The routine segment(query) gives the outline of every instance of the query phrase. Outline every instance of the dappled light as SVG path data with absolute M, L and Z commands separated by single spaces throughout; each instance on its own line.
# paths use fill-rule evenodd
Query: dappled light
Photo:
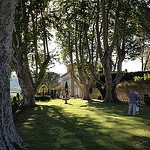
M 145 106 L 143 106 L 141 115 L 134 117 L 126 115 L 127 111 L 127 104 L 115 104 L 99 103 L 95 103 L 95 101 L 89 103 L 88 101 L 79 99 L 71 99 L 67 105 L 61 100 L 53 100 L 47 103 L 43 102 L 37 102 L 38 107 L 28 109 L 17 115 L 15 122 L 18 131 L 30 145 L 32 150 L 82 150 L 100 150 L 125 149 L 141 149 L 148 148 L 149 144 L 147 142 L 150 138 L 150 127 L 148 122 L 150 119 L 149 115 L 143 118 L 145 112 L 148 108 Z

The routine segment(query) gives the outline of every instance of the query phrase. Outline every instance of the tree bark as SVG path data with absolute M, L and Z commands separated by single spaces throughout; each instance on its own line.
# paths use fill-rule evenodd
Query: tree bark
M 27 107 L 32 107 L 36 106 L 35 101 L 35 95 L 39 89 L 42 83 L 45 76 L 46 68 L 50 60 L 50 56 L 48 55 L 47 57 L 40 68 L 39 76 L 38 77 L 34 84 L 33 81 L 30 71 L 28 61 L 27 55 L 22 53 L 21 50 L 17 49 L 16 48 L 13 52 L 13 59 L 12 63 L 13 67 L 15 70 L 17 74 L 19 80 L 19 84 L 21 88 L 23 95 L 23 102 L 22 106 Z
M 13 58 L 12 65 L 16 72 L 18 77 L 23 96 L 23 102 L 22 106 L 26 107 L 30 107 L 35 106 L 35 95 L 38 91 L 40 87 L 43 82 L 45 75 L 46 69 L 48 65 L 51 58 L 49 55 L 47 43 L 46 41 L 45 44 L 47 47 L 47 56 L 45 53 L 44 57 L 44 61 L 43 64 L 39 58 L 38 50 L 37 49 L 37 12 L 34 14 L 27 9 L 24 2 L 19 1 L 21 2 L 18 2 L 18 7 L 16 15 L 16 19 L 15 24 L 13 38 Z M 37 77 L 33 79 L 29 65 L 28 54 L 28 48 L 31 43 L 28 33 L 29 33 L 28 23 L 29 25 L 29 12 L 31 13 L 33 26 L 33 42 L 34 46 L 33 47 L 35 51 L 35 62 L 36 66 L 35 67 L 36 71 L 35 75 Z M 22 16 L 24 20 L 23 28 L 22 29 L 22 24 L 19 23 Z M 36 15 L 35 17 L 36 19 L 34 19 L 34 15 Z M 44 31 L 42 32 L 45 32 L 45 28 L 43 29 Z M 43 36 L 46 36 L 46 32 L 45 35 Z M 45 51 L 46 53 L 46 48 Z
M 115 21 L 115 25 L 114 30 L 113 40 L 110 46 L 108 44 L 108 11 L 109 11 L 106 7 L 106 2 L 105 0 L 101 0 L 102 9 L 102 13 L 103 33 L 103 38 L 104 52 L 102 53 L 100 47 L 99 53 L 101 60 L 104 72 L 105 80 L 106 97 L 104 99 L 105 102 L 114 102 L 119 101 L 117 97 L 116 90 L 116 86 L 121 76 L 120 73 L 122 70 L 121 71 L 122 59 L 117 61 L 119 62 L 119 64 L 118 73 L 119 73 L 114 81 L 113 82 L 111 71 L 112 73 L 112 65 L 111 61 L 112 54 L 114 47 L 116 44 L 119 37 L 118 35 L 119 29 L 119 22 L 118 24 L 119 16 L 119 9 L 118 11 L 119 5 L 119 1 L 117 0 L 116 1 Z M 97 34 L 99 34 L 98 24 L 97 27 Z M 100 42 L 98 38 L 99 44 Z M 101 44 L 97 45 L 100 46 L 100 45 Z
M 84 84 L 83 93 L 83 100 L 91 100 L 90 96 L 89 87 L 89 86 Z
M 113 82 L 112 80 L 111 69 L 110 71 L 109 67 L 104 67 L 104 73 L 106 84 L 105 82 L 106 95 L 104 99 L 104 102 L 118 102 L 119 100 L 116 93 L 116 88 L 117 82 L 119 82 L 122 76 L 119 76 L 119 78 L 117 74 L 116 76 L 116 82 L 114 82 L 115 80 Z
M 23 53 L 19 50 L 15 50 L 14 52 L 13 50 L 13 54 L 12 65 L 17 74 L 19 82 L 19 84 L 21 88 L 23 96 L 23 101 L 22 106 L 26 107 L 35 106 L 35 102 L 34 95 L 35 95 L 34 91 L 32 78 L 30 73 L 28 63 L 28 59 L 26 55 L 22 54 Z
M 17 132 L 15 128 L 14 122 L 13 120 L 11 103 L 10 98 L 10 81 L 11 67 L 12 47 L 12 36 L 14 21 L 15 7 L 16 1 L 14 0 L 0 0 L 0 67 L 0 116 L 0 150 L 15 150 L 16 148 L 15 149 L 16 146 L 22 148 L 24 148 L 28 146 L 20 137 Z
M 75 37 L 75 47 L 76 59 L 78 72 L 79 78 L 82 86 L 83 94 L 83 98 L 81 98 L 85 100 L 89 100 L 91 99 L 89 94 L 90 94 L 89 90 L 94 80 L 93 76 L 92 75 L 91 73 L 90 80 L 87 78 L 87 74 L 86 74 L 84 66 L 85 66 L 85 63 L 83 63 L 83 56 L 82 47 L 82 43 L 81 34 L 79 37 L 79 45 L 76 43 L 78 43 L 77 36 L 77 22 L 76 22 Z M 80 56 L 80 60 L 79 58 Z

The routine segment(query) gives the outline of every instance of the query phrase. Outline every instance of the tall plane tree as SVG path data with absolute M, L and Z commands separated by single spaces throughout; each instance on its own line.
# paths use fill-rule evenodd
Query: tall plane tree
M 50 31 L 50 24 L 47 12 L 47 9 L 49 2 L 48 0 L 36 1 L 32 1 L 27 0 L 23 1 L 18 1 L 16 11 L 16 15 L 14 31 L 13 38 L 13 64 L 12 62 L 13 67 L 17 74 L 19 81 L 24 100 L 23 106 L 34 106 L 35 104 L 34 96 L 40 87 L 44 79 L 46 71 L 46 70 L 51 60 L 52 62 L 52 56 L 49 51 L 48 42 L 48 38 L 49 40 L 51 36 Z
M 70 72 L 73 80 L 75 81 L 82 90 L 83 92 L 83 99 L 90 99 L 90 90 L 93 84 L 94 80 L 93 76 L 90 71 L 88 64 L 93 59 L 94 55 L 94 49 L 90 49 L 89 44 L 89 40 L 92 44 L 92 38 L 90 35 L 89 28 L 92 20 L 91 20 L 90 16 L 92 16 L 91 10 L 89 6 L 89 2 L 87 1 L 61 1 L 55 0 L 54 2 L 55 6 L 53 6 L 52 14 L 55 19 L 54 26 L 57 30 L 57 41 L 58 39 L 62 48 L 62 55 L 63 59 L 66 64 L 71 64 L 72 68 Z M 74 75 L 74 71 L 75 67 L 78 73 L 78 78 Z M 96 57 L 99 55 L 95 56 Z
M 148 70 L 150 68 L 149 63 L 150 65 L 150 45 L 149 47 L 150 41 L 150 12 L 149 14 L 150 10 L 150 6 L 149 8 L 150 2 L 148 1 L 143 0 L 137 5 L 138 11 L 136 13 L 138 26 L 136 27 L 138 27 L 138 31 L 136 35 L 138 43 L 139 42 L 141 46 L 142 51 L 141 49 L 140 59 L 142 64 L 142 71 Z
M 134 36 L 136 32 L 136 25 L 135 20 L 136 16 L 135 15 L 137 2 L 128 0 L 127 1 L 121 0 L 114 0 L 116 1 L 108 0 L 97 0 L 96 3 L 91 3 L 91 5 L 97 9 L 95 9 L 95 13 L 96 35 L 96 40 L 100 61 L 102 65 L 105 78 L 105 83 L 104 83 L 99 80 L 97 80 L 95 73 L 94 75 L 96 80 L 105 87 L 106 91 L 106 96 L 104 99 L 105 102 L 115 102 L 119 101 L 116 94 L 116 87 L 118 83 L 119 83 L 121 79 L 123 74 L 122 69 L 122 63 L 126 56 L 127 56 L 132 53 L 136 54 L 136 49 L 138 46 L 135 41 Z M 112 72 L 114 64 L 113 60 L 116 59 L 116 66 L 117 66 L 115 70 L 117 73 L 115 78 L 113 80 L 112 76 Z
M 122 63 L 125 57 L 131 56 L 136 53 L 138 46 L 134 38 L 136 33 L 136 13 L 138 8 L 137 5 L 141 3 L 139 1 L 121 0 L 114 0 L 116 1 L 109 0 L 73 1 L 59 1 L 55 0 L 57 4 L 54 10 L 58 13 L 53 15 L 56 19 L 55 24 L 58 29 L 59 27 L 59 40 L 62 41 L 61 45 L 63 48 L 63 52 L 64 56 L 70 56 L 70 62 L 76 62 L 79 75 L 80 82 L 86 87 L 85 89 L 89 88 L 88 84 L 87 79 L 92 79 L 93 75 L 97 81 L 105 87 L 106 91 L 106 97 L 104 98 L 105 102 L 114 102 L 118 101 L 116 93 L 116 87 L 121 79 L 123 74 L 122 69 Z M 105 82 L 100 81 L 97 77 L 100 74 L 95 74 L 97 63 L 102 65 L 105 78 Z M 117 73 L 115 79 L 112 78 L 112 72 L 114 66 L 114 69 Z M 87 72 L 87 68 L 91 70 Z M 55 9 L 58 7 L 60 9 Z M 113 61 L 115 58 L 115 63 Z M 73 57 L 75 58 L 73 61 Z
M 12 37 L 14 21 L 15 9 L 16 0 L 0 0 L 0 150 L 15 150 L 16 148 L 15 149 L 16 146 L 22 148 L 24 148 L 28 146 L 20 137 L 17 132 L 13 121 L 12 110 L 10 98 L 10 78 L 11 70 L 12 50 Z

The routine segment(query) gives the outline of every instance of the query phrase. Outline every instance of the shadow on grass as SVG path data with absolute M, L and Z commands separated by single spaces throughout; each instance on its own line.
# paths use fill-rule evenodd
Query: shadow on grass
M 109 113 L 112 114 L 122 116 L 127 116 L 128 108 L 128 104 L 120 102 L 121 103 L 103 103 L 102 101 L 94 100 L 88 100 L 88 104 L 90 104 L 86 106 L 89 107 L 87 106 L 94 107 L 98 109 L 103 109 L 103 111 L 109 114 Z M 141 104 L 140 110 L 140 114 L 138 115 L 136 115 L 136 117 L 144 119 L 150 122 L 150 115 L 148 115 L 150 112 L 150 106 L 142 105 Z M 131 111 L 131 115 L 132 117 L 132 113 Z
M 103 123 L 98 122 L 94 119 L 87 117 L 80 117 L 74 114 L 71 115 L 64 111 L 63 107 L 51 105 L 52 106 L 42 105 L 38 105 L 38 107 L 32 108 L 27 109 L 18 115 L 15 121 L 16 127 L 19 133 L 27 143 L 31 145 L 30 150 L 102 150 L 111 150 L 115 149 L 120 150 L 130 149 L 134 150 L 136 148 L 131 143 L 125 143 L 121 140 L 121 136 L 119 140 L 113 135 L 114 133 L 111 128 L 103 126 Z M 119 108 L 115 105 L 110 106 L 106 104 L 100 103 L 102 104 L 94 103 L 89 102 L 90 107 L 95 107 L 99 109 L 103 109 L 107 113 L 115 113 L 119 115 L 124 115 L 124 109 Z M 125 132 L 121 134 L 131 137 L 130 133 Z M 140 138 L 142 137 L 138 137 L 142 143 L 143 139 Z M 148 141 L 147 137 L 145 137 L 145 141 Z M 113 124 L 115 121 L 113 119 Z M 109 120 L 109 116 L 107 119 Z M 117 121 L 116 119 L 116 123 L 118 123 Z M 122 124 L 117 124 L 120 125 Z
M 27 112 L 23 112 L 20 117 L 18 116 L 15 122 L 19 133 L 23 135 L 22 136 L 26 138 L 25 140 L 31 145 L 31 149 L 38 150 L 76 150 L 80 150 L 103 149 L 103 146 L 98 144 L 95 139 L 94 136 L 94 132 L 89 130 L 93 128 L 98 128 L 91 119 L 76 117 L 76 116 L 68 118 L 65 113 L 61 107 L 53 106 L 39 106 L 34 111 L 32 107 L 31 109 L 30 107 L 30 113 L 28 109 L 28 114 L 25 113 Z M 17 123 L 20 118 L 24 117 L 20 123 Z

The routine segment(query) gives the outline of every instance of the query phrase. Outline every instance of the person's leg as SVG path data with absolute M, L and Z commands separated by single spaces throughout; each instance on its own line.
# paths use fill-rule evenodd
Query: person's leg
M 139 114 L 139 108 L 140 107 L 136 106 L 136 114 Z
M 131 102 L 129 105 L 128 113 L 126 114 L 130 115 L 131 114 L 132 104 Z
M 133 116 L 135 116 L 136 112 L 136 104 L 133 104 Z

